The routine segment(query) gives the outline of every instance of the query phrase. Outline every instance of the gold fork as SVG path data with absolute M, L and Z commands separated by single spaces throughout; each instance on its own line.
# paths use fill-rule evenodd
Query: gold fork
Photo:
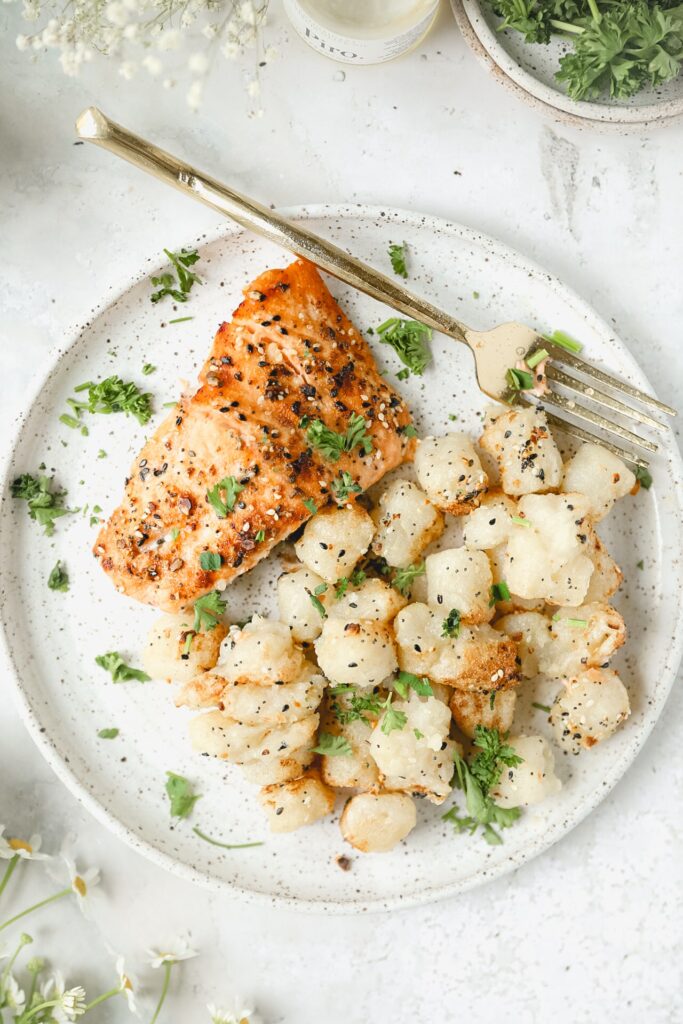
M 664 424 L 637 407 L 627 404 L 603 390 L 603 386 L 655 411 L 674 416 L 677 411 L 636 388 L 601 371 L 522 323 L 505 323 L 487 331 L 475 331 L 421 297 L 411 294 L 405 287 L 322 238 L 235 191 L 111 121 L 99 109 L 91 107 L 80 113 L 75 126 L 80 139 L 95 143 L 233 219 L 246 228 L 311 261 L 326 272 L 408 316 L 469 346 L 474 356 L 477 380 L 481 391 L 496 401 L 516 400 L 529 405 L 530 391 L 511 393 L 508 369 L 543 349 L 548 353 L 545 373 L 550 389 L 541 397 L 542 404 L 557 411 L 547 414 L 550 422 L 572 436 L 602 445 L 637 466 L 648 467 L 645 458 L 629 448 L 622 447 L 568 420 L 566 415 L 595 427 L 629 445 L 654 453 L 658 446 L 572 397 L 577 393 L 600 407 L 647 426 L 664 430 Z M 567 373 L 560 364 L 568 365 L 581 375 L 576 377 Z

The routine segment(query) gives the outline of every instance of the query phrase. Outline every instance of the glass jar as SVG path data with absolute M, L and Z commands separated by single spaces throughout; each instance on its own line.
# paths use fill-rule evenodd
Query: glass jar
M 317 51 L 335 60 L 352 64 L 373 64 L 390 60 L 402 54 L 414 46 L 426 35 L 436 16 L 440 0 L 284 0 L 285 11 L 299 35 Z

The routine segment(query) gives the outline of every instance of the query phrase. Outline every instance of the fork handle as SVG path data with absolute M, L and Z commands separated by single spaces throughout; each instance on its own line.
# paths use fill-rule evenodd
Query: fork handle
M 466 343 L 465 327 L 452 317 L 383 274 L 326 240 L 290 221 L 252 199 L 239 193 L 108 119 L 98 108 L 89 107 L 80 114 L 76 122 L 76 131 L 80 139 L 94 143 L 111 152 L 227 216 L 244 227 L 306 259 L 344 282 L 401 312 L 459 341 Z

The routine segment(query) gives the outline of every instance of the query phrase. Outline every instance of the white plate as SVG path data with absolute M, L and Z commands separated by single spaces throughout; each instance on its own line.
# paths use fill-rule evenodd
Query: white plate
M 526 43 L 521 33 L 512 30 L 498 31 L 501 19 L 478 0 L 451 0 L 451 6 L 464 38 L 476 54 L 501 82 L 528 102 L 567 122 L 598 128 L 640 129 L 679 116 L 683 113 L 683 74 L 655 89 L 646 88 L 627 100 L 615 101 L 606 96 L 592 101 L 577 101 L 570 98 L 555 77 L 560 58 L 569 45 L 558 37 L 553 37 L 547 45 Z
M 494 849 L 477 837 L 456 836 L 441 820 L 442 809 L 420 802 L 418 826 L 405 843 L 388 855 L 362 856 L 343 845 L 336 818 L 285 837 L 268 837 L 253 791 L 235 767 L 191 753 L 186 736 L 186 714 L 173 708 L 170 688 L 160 683 L 115 685 L 94 662 L 95 655 L 115 648 L 139 665 L 144 635 L 156 612 L 117 594 L 90 554 L 94 531 L 82 515 L 62 518 L 51 541 L 27 516 L 25 504 L 8 496 L 8 481 L 44 462 L 67 490 L 71 505 L 100 504 L 107 514 L 120 500 L 125 476 L 148 431 L 123 416 L 91 417 L 86 438 L 57 422 L 74 385 L 116 372 L 147 386 L 155 394 L 158 422 L 162 403 L 178 396 L 180 378 L 193 379 L 220 321 L 229 317 L 246 282 L 265 268 L 284 264 L 289 258 L 274 246 L 243 233 L 223 229 L 218 237 L 198 239 L 204 287 L 194 289 L 189 304 L 178 308 L 150 304 L 149 265 L 133 284 L 110 296 L 55 357 L 21 422 L 7 471 L 0 527 L 0 565 L 8 678 L 33 739 L 61 779 L 115 834 L 165 868 L 207 886 L 274 903 L 339 912 L 407 906 L 454 894 L 522 864 L 560 838 L 598 803 L 626 770 L 657 718 L 675 674 L 681 651 L 681 563 L 670 555 L 681 550 L 680 460 L 670 434 L 664 436 L 662 457 L 654 463 L 655 488 L 623 501 L 602 532 L 628 578 L 619 602 L 632 633 L 626 655 L 617 661 L 631 693 L 634 714 L 611 741 L 576 759 L 557 758 L 565 786 L 560 796 L 526 814 Z M 314 229 L 385 269 L 389 240 L 410 243 L 411 285 L 477 328 L 516 317 L 545 329 L 561 328 L 584 340 L 588 357 L 641 386 L 648 386 L 637 366 L 604 322 L 548 274 L 500 244 L 461 226 L 418 215 L 362 208 L 314 207 L 293 212 Z M 477 432 L 484 403 L 475 387 L 468 350 L 440 336 L 434 340 L 434 363 L 424 376 L 401 384 L 422 431 L 446 432 L 451 412 L 459 416 L 457 427 Z M 230 611 L 236 620 L 255 610 L 270 610 L 277 567 L 271 559 L 229 590 Z M 171 822 L 164 786 L 167 769 L 189 776 L 202 796 L 190 821 Z M 388 310 L 333 281 L 332 289 L 361 328 L 382 322 Z M 228 852 L 206 844 L 191 831 L 192 824 L 227 842 L 266 839 L 263 847 Z M 73 584 L 67 594 L 48 591 L 45 578 L 58 557 L 66 563 Z M 390 348 L 375 346 L 379 363 L 393 376 L 398 364 Z M 98 740 L 98 729 L 115 726 L 122 730 L 116 740 Z M 343 873 L 334 861 L 343 852 L 352 856 L 352 870 Z M 531 711 L 534 729 L 544 730 L 544 713 Z M 163 326 L 170 318 L 192 314 L 190 322 Z M 160 368 L 152 376 L 140 376 L 145 361 Z

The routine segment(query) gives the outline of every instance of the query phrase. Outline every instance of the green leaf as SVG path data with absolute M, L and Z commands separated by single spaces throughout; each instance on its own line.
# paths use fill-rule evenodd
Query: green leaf
M 303 500 L 304 505 L 311 515 L 317 514 L 318 510 L 314 500 L 312 498 L 308 498 Z
M 399 375 L 399 379 L 405 379 L 409 372 L 418 375 L 422 375 L 431 358 L 429 348 L 432 335 L 431 329 L 425 325 L 415 321 L 396 318 L 389 318 L 377 328 L 377 333 L 381 342 L 390 345 L 395 351 L 406 368 Z
M 58 561 L 48 576 L 48 586 L 50 590 L 65 592 L 69 591 L 69 578 L 66 570 L 61 567 L 61 562 Z
M 119 734 L 119 729 L 114 727 L 112 728 L 107 728 L 101 729 L 98 733 L 98 737 L 104 739 L 112 739 L 116 738 Z
M 157 367 L 150 363 L 147 363 L 143 365 L 142 371 L 143 375 L 150 375 L 156 371 Z
M 377 719 L 381 713 L 384 704 L 374 691 L 369 694 L 361 694 L 357 687 L 347 684 L 341 684 L 328 690 L 332 698 L 331 709 L 338 721 L 342 724 L 347 724 L 353 721 L 361 720 L 368 723 L 368 716 L 372 719 Z M 338 697 L 343 697 L 343 701 L 339 701 Z
M 392 584 L 403 596 L 409 596 L 412 585 L 415 579 L 425 574 L 425 562 L 424 561 L 407 566 L 409 567 L 395 569 Z
M 218 553 L 203 551 L 200 555 L 200 567 L 205 571 L 215 571 L 221 568 L 222 562 L 222 556 Z
M 194 283 L 202 284 L 200 278 L 188 269 L 198 261 L 199 256 L 196 250 L 182 250 L 176 253 L 164 248 L 165 253 L 172 265 L 172 269 L 152 278 L 151 282 L 157 289 L 151 296 L 151 302 L 157 303 L 168 295 L 179 302 L 186 302 Z
M 195 632 L 206 631 L 212 631 L 217 625 L 227 606 L 227 602 L 222 597 L 219 591 L 214 590 L 194 601 L 194 621 L 193 628 Z
M 407 699 L 409 690 L 411 689 L 420 696 L 429 696 L 433 695 L 433 690 L 427 677 L 419 677 L 411 673 L 404 671 L 399 671 L 397 678 L 394 682 L 394 688 L 403 699 Z
M 263 543 L 266 538 L 266 534 L 264 529 L 260 529 L 256 534 L 254 539 L 256 543 Z
M 133 681 L 145 682 L 150 680 L 150 676 L 142 670 L 136 669 L 126 664 L 120 654 L 116 651 L 112 651 L 96 657 L 95 661 L 97 665 L 110 673 L 114 683 Z
M 148 422 L 152 414 L 151 402 L 153 397 L 151 393 L 143 393 L 134 382 L 124 380 L 115 374 L 97 383 L 87 382 L 75 388 L 76 394 L 87 390 L 87 402 L 82 402 L 71 399 L 67 400 L 79 417 L 85 411 L 95 414 L 110 414 L 122 412 L 127 416 L 132 414 L 142 426 Z
M 393 270 L 397 275 L 407 279 L 408 275 L 406 263 L 407 249 L 405 241 L 403 244 L 390 244 L 388 252 Z
M 489 790 L 499 782 L 504 766 L 512 767 L 522 761 L 510 746 L 505 744 L 498 731 L 478 725 L 475 730 L 474 744 L 480 750 L 469 764 L 456 752 L 454 756 L 455 774 L 454 785 L 465 792 L 467 816 L 461 816 L 457 807 L 453 807 L 443 815 L 443 819 L 452 823 L 458 833 L 467 832 L 472 835 L 480 826 L 484 840 L 491 845 L 498 845 L 503 841 L 493 825 L 501 829 L 509 827 L 518 819 L 521 813 L 520 808 L 504 808 L 497 805 L 489 795 Z
M 226 517 L 229 512 L 233 511 L 236 501 L 238 495 L 244 490 L 246 485 L 240 484 L 234 476 L 230 476 L 224 478 L 208 491 L 207 490 L 206 499 L 212 506 L 220 518 Z
M 448 615 L 442 624 L 442 631 L 441 635 L 444 637 L 455 638 L 459 636 L 461 625 L 461 613 L 456 609 L 451 609 Z
M 356 447 L 360 447 L 365 455 L 370 454 L 374 448 L 371 436 L 367 432 L 367 423 L 364 417 L 352 412 L 349 418 L 347 430 L 343 435 L 329 428 L 319 419 L 315 419 L 310 422 L 306 416 L 301 422 L 301 426 L 306 428 L 306 436 L 308 443 L 326 459 L 332 462 L 337 462 L 344 452 L 350 452 Z
M 54 520 L 68 514 L 72 514 L 74 510 L 64 507 L 65 490 L 52 490 L 53 478 L 42 474 L 36 477 L 29 474 L 24 474 L 13 481 L 11 489 L 12 497 L 27 501 L 29 517 L 37 522 L 43 529 L 46 536 L 52 536 L 54 532 Z
M 312 752 L 322 754 L 326 756 L 353 756 L 353 750 L 348 740 L 342 736 L 335 736 L 329 733 L 321 732 L 318 739 L 318 745 L 312 748 Z
M 384 710 L 381 723 L 381 730 L 385 735 L 389 735 L 393 731 L 403 729 L 407 722 L 407 715 L 403 712 L 395 710 L 392 706 L 392 694 L 389 694 L 385 702 L 381 705 Z
M 412 439 L 417 437 L 417 431 L 415 427 L 411 422 L 404 427 L 399 430 L 404 436 Z
M 508 368 L 506 375 L 506 380 L 510 388 L 514 391 L 519 391 L 532 389 L 535 383 L 533 374 L 526 371 L 514 368 Z
M 194 794 L 191 783 L 185 778 L 167 770 L 167 780 L 165 789 L 170 801 L 170 812 L 172 817 L 187 818 L 191 812 L 200 795 Z
M 353 478 L 349 472 L 343 470 L 331 484 L 331 488 L 337 504 L 343 504 L 348 501 L 350 494 L 359 493 L 363 490 Z
M 327 612 L 319 596 L 327 591 L 327 584 L 321 584 L 312 592 L 307 589 L 306 591 L 313 606 L 323 619 L 327 619 Z
M 550 706 L 546 705 L 536 702 L 532 702 L 532 707 L 542 711 L 549 714 L 551 710 Z
M 635 467 L 635 476 L 640 485 L 647 490 L 649 490 L 653 483 L 653 479 L 647 468 L 639 465 Z
M 101 449 L 99 449 L 97 457 L 98 459 L 102 459 L 107 457 L 107 454 L 105 450 Z
M 508 586 L 505 581 L 499 581 L 501 582 L 492 584 L 490 592 L 489 607 L 491 607 L 498 602 L 509 601 L 511 600 L 511 594 Z

